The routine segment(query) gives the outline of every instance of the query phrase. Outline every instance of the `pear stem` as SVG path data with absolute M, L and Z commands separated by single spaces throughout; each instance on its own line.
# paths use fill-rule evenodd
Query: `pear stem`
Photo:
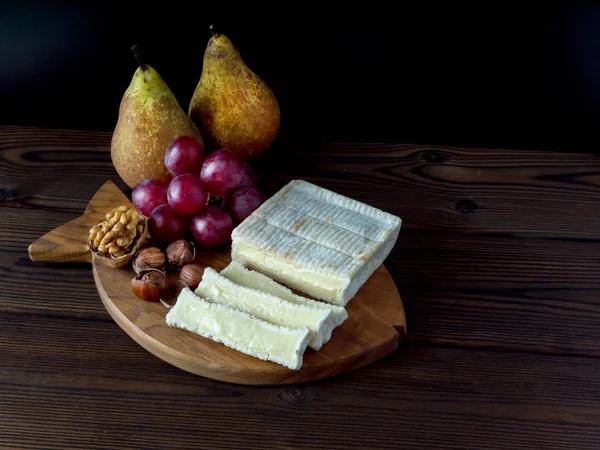
M 134 44 L 131 48 L 132 51 L 142 71 L 145 71 L 147 68 L 146 64 L 142 62 L 139 51 L 139 48 L 137 44 Z
M 211 24 L 209 28 L 211 31 L 214 38 L 215 38 L 219 37 L 219 33 L 214 30 L 214 26 Z

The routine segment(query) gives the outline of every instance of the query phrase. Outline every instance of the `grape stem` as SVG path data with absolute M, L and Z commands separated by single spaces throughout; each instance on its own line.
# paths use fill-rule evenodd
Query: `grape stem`
M 211 194 L 209 194 L 208 199 L 206 205 L 210 205 L 221 206 L 221 203 L 223 199 L 223 197 L 220 197 L 214 196 Z

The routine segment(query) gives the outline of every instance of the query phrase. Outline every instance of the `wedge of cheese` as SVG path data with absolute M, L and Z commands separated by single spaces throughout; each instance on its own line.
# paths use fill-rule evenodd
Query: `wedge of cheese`
M 348 314 L 345 308 L 340 306 L 314 300 L 295 294 L 292 290 L 261 273 L 253 270 L 249 270 L 237 261 L 232 261 L 227 267 L 221 270 L 220 274 L 237 284 L 248 287 L 268 293 L 297 304 L 303 304 L 317 308 L 331 310 L 333 318 L 332 317 L 331 326 L 324 338 L 324 343 L 330 340 L 331 334 L 335 328 L 341 324 L 348 318 Z
M 269 276 L 277 281 L 311 296 L 344 307 L 354 296 L 358 290 L 387 257 L 395 244 L 401 227 L 401 219 L 393 215 L 302 180 L 293 180 L 266 201 L 233 230 L 231 258 L 245 266 Z
M 275 362 L 296 371 L 302 367 L 303 357 L 308 344 L 309 332 L 306 328 L 292 328 L 276 325 L 256 318 L 246 313 L 224 305 L 210 302 L 194 294 L 188 287 L 181 291 L 174 307 L 170 309 L 166 316 L 166 323 L 170 326 L 190 331 L 251 356 L 267 361 Z
M 333 319 L 331 311 L 290 302 L 275 296 L 255 289 L 239 285 L 222 276 L 212 268 L 208 267 L 204 271 L 202 280 L 195 291 L 196 295 L 200 296 L 214 303 L 222 304 L 245 312 L 259 319 L 278 325 L 293 328 L 307 328 L 309 332 L 309 347 L 315 350 L 319 350 L 325 341 L 328 333 L 330 337 Z

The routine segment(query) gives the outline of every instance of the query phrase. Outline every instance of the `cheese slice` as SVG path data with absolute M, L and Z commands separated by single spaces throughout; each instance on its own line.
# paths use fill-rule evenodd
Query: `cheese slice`
M 331 336 L 331 332 L 348 318 L 348 314 L 345 308 L 327 303 L 313 300 L 296 294 L 284 285 L 278 283 L 271 278 L 259 272 L 248 269 L 236 261 L 232 261 L 228 266 L 221 270 L 220 274 L 237 284 L 259 290 L 276 296 L 288 301 L 298 304 L 305 304 L 317 308 L 330 310 L 333 317 L 329 334 L 324 336 L 324 341 L 327 342 Z
M 265 321 L 278 325 L 294 328 L 309 328 L 309 347 L 315 350 L 319 350 L 325 341 L 326 336 L 331 336 L 331 331 L 333 319 L 331 311 L 300 304 L 296 304 L 267 293 L 251 288 L 239 285 L 222 276 L 212 268 L 208 267 L 204 270 L 202 280 L 195 291 L 196 295 L 215 303 L 223 304 L 245 312 Z
M 246 313 L 227 306 L 210 302 L 197 296 L 188 288 L 184 288 L 179 295 L 175 306 L 169 310 L 166 316 L 166 323 L 170 326 L 187 330 L 259 359 L 274 362 L 294 370 L 299 370 L 302 366 L 304 353 L 308 344 L 309 333 L 307 328 L 292 328 L 276 325 L 256 318 Z
M 277 281 L 311 296 L 344 307 L 356 294 L 358 290 L 387 257 L 397 241 L 402 219 L 378 209 L 302 180 L 293 180 L 266 201 L 232 231 L 232 259 Z

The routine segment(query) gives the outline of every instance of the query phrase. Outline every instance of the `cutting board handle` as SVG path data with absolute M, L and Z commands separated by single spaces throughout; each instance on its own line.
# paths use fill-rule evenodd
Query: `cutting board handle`
M 106 213 L 115 207 L 124 204 L 131 206 L 131 203 L 124 193 L 111 181 L 107 181 L 97 192 L 88 205 L 83 215 L 49 232 L 31 244 L 28 248 L 30 259 L 35 262 L 46 262 L 61 263 L 66 262 L 79 263 L 92 263 L 93 255 L 87 244 L 90 228 L 104 220 Z
M 76 242 L 57 243 L 51 239 L 56 236 L 51 236 L 51 232 L 31 244 L 28 249 L 30 259 L 34 262 L 54 263 L 59 262 L 88 263 L 92 263 L 92 254 L 87 245 Z M 56 229 L 52 231 L 55 232 L 60 229 Z

